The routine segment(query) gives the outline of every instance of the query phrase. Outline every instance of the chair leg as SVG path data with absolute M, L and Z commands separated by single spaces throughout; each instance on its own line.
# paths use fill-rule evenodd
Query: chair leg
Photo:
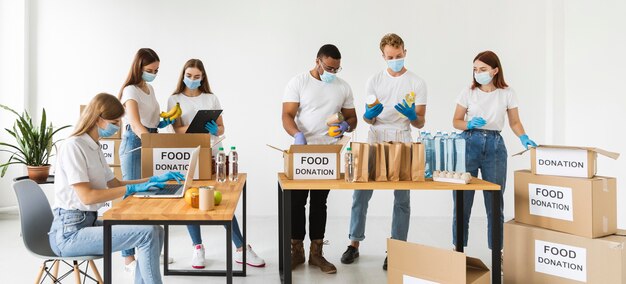
M 46 267 L 46 263 L 44 262 L 41 266 L 39 270 L 38 275 L 35 281 L 35 284 L 36 284 L 40 283 L 43 273 Z
M 54 262 L 53 260 L 52 271 L 53 271 L 52 275 L 53 277 L 52 282 L 53 284 L 57 283 L 58 273 L 59 268 L 60 264 L 58 263 L 61 261 L 56 260 Z
M 79 266 L 77 261 L 73 261 L 73 266 L 76 282 L 78 284 L 82 283 L 80 279 L 81 277 Z
M 100 284 L 104 283 L 98 270 L 93 260 L 89 260 L 89 264 L 91 267 L 95 277 L 99 284 Z

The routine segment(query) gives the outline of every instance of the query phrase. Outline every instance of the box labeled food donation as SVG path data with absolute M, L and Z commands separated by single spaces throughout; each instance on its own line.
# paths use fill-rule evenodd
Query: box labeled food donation
M 575 283 L 602 283 L 621 284 L 626 283 L 626 238 L 621 231 L 616 234 L 600 238 L 593 239 L 555 231 L 520 223 L 513 220 L 504 224 L 504 242 L 503 259 L 504 283 L 548 283 L 552 284 Z
M 590 238 L 595 238 L 613 234 L 617 231 L 617 203 L 616 182 L 615 178 L 596 176 L 592 179 L 554 176 L 533 175 L 529 170 L 519 170 L 514 173 L 515 185 L 515 217 L 518 222 Z
M 597 172 L 597 153 L 616 160 L 620 154 L 593 147 L 560 146 L 556 145 L 540 145 L 518 153 L 512 156 L 521 155 L 527 151 L 531 152 L 531 170 L 533 174 L 544 175 L 577 177 L 592 178 Z
M 343 137 L 337 144 L 327 145 L 291 145 L 289 149 L 285 150 L 269 145 L 268 146 L 283 153 L 284 165 L 284 171 L 285 175 L 288 179 L 301 180 L 332 180 L 341 178 L 341 152 L 346 143 L 349 141 L 349 137 Z
M 211 135 L 203 134 L 193 134 L 189 133 L 183 134 L 174 134 L 166 133 L 164 134 L 152 133 L 141 134 L 142 145 L 141 150 L 142 177 L 144 178 L 162 174 L 171 171 L 179 172 L 185 176 L 188 168 L 192 153 L 197 146 L 201 147 L 198 159 L 198 165 L 194 174 L 194 179 L 207 180 L 212 178 L 211 171 Z
M 459 283 L 486 284 L 490 283 L 490 271 L 482 261 L 476 258 L 468 257 L 463 253 L 445 249 L 436 248 L 418 244 L 392 239 L 387 239 L 388 263 L 388 277 L 387 283 L 394 284 L 410 284 Z

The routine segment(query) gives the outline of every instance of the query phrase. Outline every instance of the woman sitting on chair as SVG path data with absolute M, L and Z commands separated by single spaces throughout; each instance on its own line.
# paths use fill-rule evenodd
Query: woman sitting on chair
M 107 164 L 98 142 L 100 138 L 111 136 L 120 129 L 117 125 L 124 112 L 124 108 L 117 98 L 109 94 L 102 93 L 95 96 L 82 113 L 74 133 L 65 141 L 58 153 L 55 176 L 55 203 L 53 207 L 54 219 L 49 234 L 49 239 L 52 250 L 59 256 L 103 255 L 103 233 L 102 222 L 97 220 L 97 210 L 103 206 L 105 202 L 130 195 L 136 192 L 145 191 L 152 187 L 163 188 L 165 181 L 183 179 L 182 174 L 170 172 L 163 175 L 139 180 L 120 181 L 114 177 L 113 173 Z M 160 226 L 152 225 L 143 226 L 112 226 L 112 251 L 118 251 L 137 247 L 140 256 L 135 276 L 135 283 L 162 283 L 159 264 L 159 257 L 164 238 L 164 231 Z

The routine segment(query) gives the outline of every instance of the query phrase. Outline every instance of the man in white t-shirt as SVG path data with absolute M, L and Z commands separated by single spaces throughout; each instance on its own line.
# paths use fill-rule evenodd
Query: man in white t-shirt
M 315 67 L 308 72 L 296 76 L 286 85 L 283 101 L 282 120 L 285 131 L 295 139 L 294 144 L 298 145 L 311 144 L 334 144 L 346 132 L 350 132 L 356 128 L 357 122 L 353 96 L 350 86 L 343 80 L 335 75 L 341 70 L 341 55 L 336 46 L 328 44 L 321 47 L 317 54 Z M 327 215 L 326 201 L 330 190 L 293 190 L 291 207 L 292 215 L 291 229 L 292 238 L 291 257 L 292 269 L 305 262 L 303 242 L 306 233 L 305 228 L 306 221 L 305 208 L 307 198 L 310 193 L 309 216 L 309 235 L 311 242 L 309 258 L 309 264 L 317 266 L 325 273 L 336 273 L 336 267 L 323 257 L 322 251 Z M 333 137 L 329 136 L 329 126 L 325 123 L 328 117 L 339 112 L 343 113 L 344 121 L 333 125 Z
M 374 96 L 379 103 L 372 106 L 366 105 L 364 120 L 371 125 L 368 135 L 369 143 L 388 141 L 411 142 L 411 127 L 422 128 L 425 123 L 427 93 L 425 81 L 404 67 L 406 52 L 403 41 L 397 34 L 387 34 L 381 39 L 380 46 L 383 58 L 387 63 L 387 68 L 373 75 L 369 80 L 366 87 L 366 96 Z M 365 237 L 365 227 L 368 203 L 373 193 L 373 190 L 354 190 L 353 197 L 349 238 L 351 243 L 341 257 L 342 263 L 349 264 L 359 257 L 358 245 Z M 399 240 L 407 240 L 410 218 L 410 190 L 395 190 L 391 238 Z M 387 270 L 387 258 L 384 259 L 383 269 Z

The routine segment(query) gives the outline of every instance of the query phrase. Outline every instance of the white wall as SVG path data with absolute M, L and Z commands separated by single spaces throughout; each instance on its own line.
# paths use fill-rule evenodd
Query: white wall
M 490 48 L 500 55 L 508 83 L 518 92 L 522 120 L 529 135 L 539 143 L 553 137 L 562 119 L 554 115 L 561 109 L 548 102 L 560 99 L 552 92 L 564 84 L 555 84 L 562 64 L 560 39 L 563 35 L 563 4 L 558 1 L 429 1 L 288 1 L 92 1 L 64 0 L 60 1 L 33 1 L 29 14 L 33 23 L 30 29 L 31 53 L 32 106 L 38 109 L 45 107 L 57 124 L 75 123 L 79 104 L 85 103 L 98 92 L 117 93 L 126 75 L 135 51 L 141 47 L 152 47 L 161 57 L 160 73 L 153 84 L 162 107 L 173 89 L 184 62 L 191 57 L 204 60 L 210 82 L 225 108 L 224 117 L 227 129 L 227 146 L 236 145 L 242 158 L 242 170 L 249 173 L 249 211 L 251 215 L 276 215 L 276 173 L 283 168 L 280 153 L 265 147 L 266 143 L 286 148 L 293 140 L 282 129 L 280 117 L 283 88 L 290 78 L 313 67 L 316 50 L 325 43 L 337 44 L 343 55 L 341 76 L 352 85 L 359 115 L 363 114 L 364 86 L 367 78 L 385 66 L 378 48 L 379 39 L 387 32 L 396 32 L 404 38 L 408 52 L 407 67 L 425 79 L 428 86 L 427 130 L 451 130 L 451 119 L 457 94 L 471 81 L 472 59 L 476 53 Z M 412 192 L 412 216 L 450 216 L 452 208 L 450 192 Z M 510 158 L 505 214 L 508 218 L 513 216 L 513 170 L 529 167 L 527 157 Z M 329 197 L 329 215 L 350 216 L 351 193 L 335 191 Z M 390 215 L 393 198 L 391 192 L 377 192 L 370 205 L 370 215 Z M 518 140 L 507 127 L 503 132 L 510 155 L 522 150 Z M 365 140 L 367 127 L 361 120 L 357 132 L 357 140 Z M 476 216 L 485 216 L 479 196 L 474 211 Z M 584 15 L 568 14 L 574 20 Z M 567 143 L 578 144 L 572 138 Z M 588 144 L 599 144 L 600 140 Z

